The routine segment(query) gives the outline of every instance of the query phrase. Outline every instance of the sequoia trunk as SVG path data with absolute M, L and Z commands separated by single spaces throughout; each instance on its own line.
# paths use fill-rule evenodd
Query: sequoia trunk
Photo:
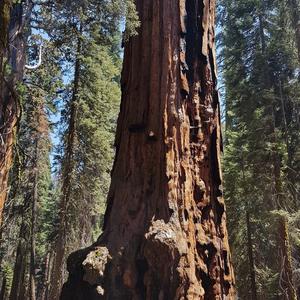
M 22 82 L 24 67 L 24 42 L 22 33 L 23 25 L 23 7 L 22 3 L 14 3 L 11 8 L 11 1 L 7 1 L 3 0 L 0 5 L 0 12 L 1 16 L 0 20 L 1 29 L 0 27 L 1 42 L 5 42 L 1 44 L 0 57 L 0 141 L 0 223 L 1 225 L 3 207 L 6 199 L 8 186 L 8 177 L 12 162 L 12 150 L 16 132 L 18 118 L 20 111 L 16 89 L 16 85 L 18 82 Z M 11 74 L 6 74 L 8 71 L 7 65 L 9 65 L 11 69 Z
M 217 87 L 214 37 L 215 0 L 136 0 L 141 23 L 138 36 L 134 37 L 126 44 L 122 80 L 122 100 L 116 136 L 116 154 L 104 225 L 104 232 L 96 243 L 89 248 L 72 254 L 68 259 L 69 280 L 64 286 L 61 299 L 94 299 L 234 299 L 234 279 L 227 236 L 225 210 L 222 192 L 222 179 L 220 166 L 221 142 L 219 106 Z

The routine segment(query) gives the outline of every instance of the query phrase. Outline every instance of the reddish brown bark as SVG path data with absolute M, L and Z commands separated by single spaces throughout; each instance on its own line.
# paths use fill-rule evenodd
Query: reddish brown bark
M 1 28 L 1 41 L 5 43 L 1 45 L 0 62 L 1 71 L 0 72 L 0 225 L 2 220 L 2 213 L 8 190 L 8 177 L 12 162 L 12 154 L 18 119 L 20 113 L 20 109 L 18 101 L 18 95 L 16 89 L 16 84 L 22 80 L 24 67 L 24 43 L 22 33 L 23 21 L 22 17 L 23 11 L 22 4 L 20 3 L 13 4 L 12 8 L 10 8 L 10 1 L 4 1 L 1 10 L 3 10 L 7 13 L 7 8 L 10 16 L 10 26 L 7 25 L 9 20 L 6 20 L 4 28 Z M 11 69 L 11 74 L 7 74 L 5 70 L 7 63 Z
M 52 254 L 49 252 L 46 257 L 45 260 L 44 276 L 43 280 L 42 285 L 40 296 L 40 299 L 42 300 L 46 300 L 48 299 L 47 294 L 48 296 L 48 290 L 50 281 L 51 263 L 52 258 Z
M 214 38 L 215 1 L 153 0 L 137 0 L 137 8 L 141 22 L 139 35 L 131 39 L 126 46 L 122 82 L 122 100 L 116 139 L 116 157 L 112 174 L 112 180 L 105 217 L 104 232 L 96 244 L 89 248 L 72 254 L 68 261 L 69 279 L 62 292 L 61 299 L 234 299 L 234 277 L 231 263 L 226 226 L 225 208 L 222 193 L 222 179 L 220 165 L 221 139 L 218 94 L 216 87 L 216 72 Z
M 2 128 L 5 119 L 4 104 L 4 96 L 5 84 L 4 79 L 5 65 L 5 61 L 7 57 L 8 47 L 8 29 L 10 17 L 10 12 L 11 0 L 5 0 L 0 2 L 0 115 L 2 120 L 0 124 Z M 0 225 L 2 220 L 2 214 L 4 203 L 6 197 L 7 183 L 7 179 L 8 175 L 7 168 L 11 163 L 11 153 L 6 148 L 10 149 L 12 148 L 8 145 L 12 142 L 9 140 L 6 146 L 4 139 L 2 143 L 2 129 L 0 132 L 1 136 L 0 137 L 1 141 L 0 146 Z
M 292 260 L 291 253 L 291 246 L 289 240 L 288 225 L 288 221 L 286 217 L 280 215 L 279 220 L 279 228 L 280 244 L 281 242 L 280 249 L 281 259 L 280 282 L 280 286 L 282 290 L 283 294 L 283 300 L 296 300 L 297 296 L 296 291 L 294 287 L 293 278 Z

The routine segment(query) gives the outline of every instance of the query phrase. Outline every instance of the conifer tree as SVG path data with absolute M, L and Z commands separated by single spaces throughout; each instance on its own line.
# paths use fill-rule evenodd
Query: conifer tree
M 112 159 L 113 130 L 115 126 L 116 112 L 119 96 L 118 78 L 119 62 L 119 26 L 123 13 L 120 9 L 125 6 L 117 2 L 101 1 L 96 3 L 92 1 L 83 1 L 79 8 L 77 4 L 71 6 L 67 0 L 57 5 L 57 18 L 63 21 L 54 26 L 54 39 L 57 38 L 56 43 L 60 43 L 61 50 L 68 50 L 64 60 L 74 68 L 70 85 L 70 93 L 65 96 L 66 103 L 63 117 L 66 125 L 63 135 L 64 142 L 61 163 L 61 194 L 59 204 L 59 218 L 54 249 L 55 254 L 51 278 L 50 299 L 58 299 L 62 284 L 64 280 L 65 262 L 67 255 L 78 247 L 82 247 L 94 241 L 92 237 L 98 234 L 103 220 L 102 216 L 104 208 L 104 197 L 107 193 L 109 178 L 108 174 L 111 167 Z M 131 24 L 131 28 L 124 33 L 124 38 L 134 30 L 135 15 L 128 0 L 126 4 L 127 19 Z M 71 29 L 63 24 L 73 22 Z M 86 210 L 86 214 L 81 214 L 82 210 Z M 67 36 L 65 31 L 69 30 Z
M 25 22 L 23 15 L 24 6 L 22 2 L 18 3 L 13 3 L 9 1 L 1 1 L 0 8 L 0 43 L 1 41 L 0 52 L 0 135 L 1 139 L 0 154 L 0 225 L 2 218 L 2 213 L 8 190 L 8 179 L 9 173 L 12 163 L 14 141 L 16 134 L 17 124 L 20 112 L 20 101 L 17 89 L 17 85 L 22 81 L 25 60 L 24 59 L 24 42 L 23 37 Z
M 299 101 L 297 93 L 292 95 L 291 91 L 298 85 L 296 78 L 295 49 L 292 45 L 293 33 L 288 22 L 288 12 L 285 5 L 280 1 L 239 1 L 235 2 L 223 1 L 224 31 L 222 38 L 222 52 L 224 60 L 223 66 L 226 90 L 226 130 L 225 165 L 225 187 L 229 208 L 229 227 L 233 247 L 239 295 L 243 298 L 274 299 L 279 296 L 288 299 L 296 299 L 290 255 L 288 254 L 291 250 L 284 246 L 289 244 L 288 226 L 285 215 L 290 214 L 297 209 L 297 190 L 292 182 L 297 182 L 292 174 L 296 170 L 295 159 L 295 139 L 298 134 L 295 130 L 297 126 L 294 117 L 297 112 L 295 103 Z M 284 217 L 276 217 L 278 214 Z

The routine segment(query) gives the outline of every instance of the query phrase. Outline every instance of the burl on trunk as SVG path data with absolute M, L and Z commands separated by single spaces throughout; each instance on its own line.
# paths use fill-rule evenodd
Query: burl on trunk
M 96 243 L 91 247 L 72 254 L 68 260 L 69 278 L 63 289 L 61 298 L 65 300 L 108 299 L 234 299 L 234 279 L 227 236 L 225 210 L 222 194 L 222 179 L 220 167 L 221 142 L 219 105 L 217 87 L 214 38 L 215 0 L 137 0 L 136 3 L 141 22 L 139 33 L 126 44 L 122 80 L 122 99 L 116 138 L 116 155 L 105 217 L 104 232 Z

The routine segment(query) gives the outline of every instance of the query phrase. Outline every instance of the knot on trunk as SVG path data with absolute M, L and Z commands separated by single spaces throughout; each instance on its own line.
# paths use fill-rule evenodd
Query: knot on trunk
M 186 252 L 186 244 L 181 237 L 181 230 L 172 224 L 168 223 L 167 224 L 162 220 L 153 221 L 148 233 L 145 236 L 146 240 L 144 252 L 146 258 L 149 265 L 150 266 L 158 271 L 162 271 L 167 267 L 171 267 L 166 265 L 167 262 L 171 262 L 173 266 L 179 260 L 182 254 Z
M 103 283 L 104 279 L 104 275 L 107 263 L 112 259 L 107 248 L 105 247 L 98 247 L 87 255 L 85 259 L 82 263 L 83 269 L 84 269 L 84 273 L 83 280 L 87 282 L 92 286 L 96 285 L 98 286 Z
M 144 285 L 147 291 L 151 291 L 152 299 L 174 299 L 180 284 L 180 262 L 181 258 L 187 251 L 187 243 L 183 237 L 181 228 L 171 221 L 167 224 L 162 220 L 157 220 L 152 222 L 148 232 L 145 235 L 144 256 L 147 262 L 148 269 L 144 277 Z

